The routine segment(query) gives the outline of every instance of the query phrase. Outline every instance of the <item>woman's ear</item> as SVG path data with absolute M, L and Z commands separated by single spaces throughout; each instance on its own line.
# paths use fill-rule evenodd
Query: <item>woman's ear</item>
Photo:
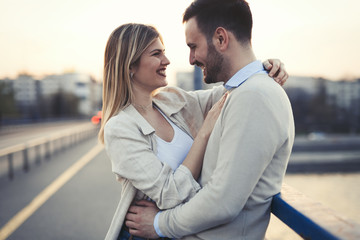
M 132 66 L 129 67 L 130 78 L 131 80 L 134 76 L 135 72 L 135 68 Z
M 129 68 L 130 75 L 130 79 L 132 79 L 136 71 L 136 66 L 135 68 L 132 64 Z

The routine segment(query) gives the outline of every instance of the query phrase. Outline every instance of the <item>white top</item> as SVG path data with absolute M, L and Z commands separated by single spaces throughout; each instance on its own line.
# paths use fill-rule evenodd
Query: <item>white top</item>
M 187 134 L 177 126 L 169 119 L 164 115 L 160 109 L 158 109 L 159 111 L 169 123 L 172 127 L 174 131 L 174 136 L 171 142 L 168 142 L 162 139 L 155 134 L 157 143 L 157 156 L 160 161 L 167 164 L 174 170 L 178 168 L 182 163 L 186 157 L 193 143 L 193 139 Z

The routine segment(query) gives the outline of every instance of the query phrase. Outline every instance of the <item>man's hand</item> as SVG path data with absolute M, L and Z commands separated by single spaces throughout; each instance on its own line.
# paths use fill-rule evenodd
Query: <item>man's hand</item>
M 278 59 L 269 59 L 265 61 L 264 60 L 263 64 L 266 70 L 269 71 L 269 76 L 271 77 L 282 86 L 285 83 L 289 76 L 285 69 L 285 67 L 283 63 Z
M 126 218 L 125 224 L 129 229 L 130 234 L 141 237 L 148 238 L 157 238 L 159 237 L 156 232 L 153 226 L 155 216 L 159 210 L 155 204 L 146 200 L 142 200 L 137 202 L 129 208 Z

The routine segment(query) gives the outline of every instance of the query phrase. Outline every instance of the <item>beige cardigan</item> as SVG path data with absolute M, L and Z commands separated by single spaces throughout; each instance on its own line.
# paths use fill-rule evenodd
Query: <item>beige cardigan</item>
M 293 144 L 294 138 L 294 122 L 290 103 L 286 94 L 282 88 L 265 74 L 256 74 L 230 93 L 209 139 L 204 158 L 200 182 L 202 189 L 186 203 L 161 213 L 159 219 L 159 226 L 162 233 L 169 237 L 179 238 L 185 236 L 184 239 L 247 239 L 256 240 L 263 239 L 270 217 L 270 207 L 273 195 L 279 193 Z
M 135 200 L 143 199 L 147 196 L 154 200 L 160 209 L 166 209 L 174 207 L 179 204 L 187 201 L 197 193 L 201 186 L 193 179 L 190 171 L 182 165 L 177 170 L 173 171 L 169 165 L 161 163 L 156 156 L 156 141 L 154 135 L 155 130 L 137 111 L 131 104 L 108 121 L 105 126 L 105 149 L 111 161 L 112 167 L 112 171 L 116 174 L 118 179 L 122 184 L 122 190 L 119 203 L 105 239 L 117 239 L 119 233 L 123 224 L 125 216 L 130 205 Z M 223 86 L 219 86 L 209 90 L 205 90 L 190 92 L 186 92 L 178 88 L 166 88 L 161 91 L 153 98 L 153 102 L 179 127 L 192 137 L 195 137 L 204 120 L 204 117 L 213 105 L 223 94 L 225 90 Z

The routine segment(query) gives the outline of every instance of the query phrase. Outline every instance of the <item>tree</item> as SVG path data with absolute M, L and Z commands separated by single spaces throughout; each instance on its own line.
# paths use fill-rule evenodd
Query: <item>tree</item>
M 14 93 L 10 83 L 8 83 L 1 81 L 0 84 L 0 127 L 4 119 L 9 118 L 13 118 L 18 116 L 18 112 L 15 103 L 14 97 Z
M 54 117 L 58 117 L 62 118 L 73 117 L 79 116 L 79 112 L 78 108 L 79 104 L 79 98 L 73 94 L 64 92 L 63 91 L 59 91 L 59 92 L 54 94 L 51 98 L 51 115 Z

